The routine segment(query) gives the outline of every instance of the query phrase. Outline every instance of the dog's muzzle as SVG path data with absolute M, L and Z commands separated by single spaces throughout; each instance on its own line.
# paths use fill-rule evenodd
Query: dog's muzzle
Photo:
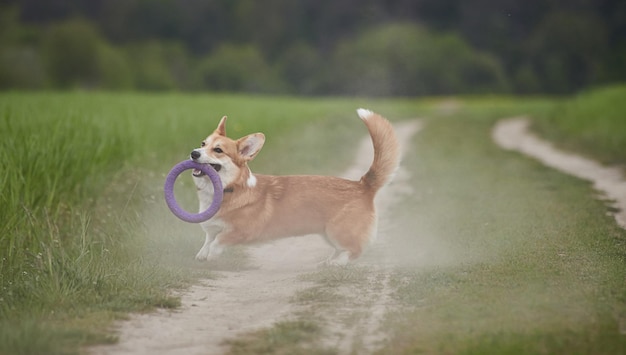
M 197 160 L 201 157 L 201 153 L 199 151 L 195 150 L 191 152 L 190 156 L 192 160 L 197 162 Z M 193 169 L 192 174 L 195 177 L 201 177 L 206 175 L 201 170 L 197 169 Z M 209 165 L 213 167 L 216 172 L 220 172 L 222 165 L 218 164 L 209 163 Z

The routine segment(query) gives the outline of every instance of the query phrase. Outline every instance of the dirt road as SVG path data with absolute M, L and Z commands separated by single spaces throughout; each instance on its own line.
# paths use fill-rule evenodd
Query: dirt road
M 119 344 L 92 348 L 90 352 L 95 355 L 118 354 L 220 354 L 225 352 L 224 340 L 234 338 L 239 334 L 270 326 L 278 321 L 289 319 L 297 310 L 292 301 L 297 292 L 312 286 L 312 282 L 303 280 L 302 276 L 317 270 L 317 264 L 329 256 L 332 250 L 320 236 L 295 237 L 246 248 L 254 268 L 235 272 L 215 272 L 220 276 L 213 280 L 205 280 L 180 294 L 182 306 L 176 310 L 160 310 L 154 313 L 131 316 L 130 320 L 118 323 Z M 367 307 L 367 315 L 358 329 L 330 324 L 329 336 L 325 344 L 341 353 L 350 353 L 357 342 L 361 351 L 368 352 L 375 351 L 377 343 L 385 337 L 380 331 L 380 325 L 390 303 L 390 290 L 384 261 L 380 260 L 371 278 L 371 290 L 360 290 L 366 303 L 353 303 L 355 307 Z M 408 192 L 408 172 L 400 168 L 393 183 L 381 190 L 377 199 L 378 209 L 381 213 L 380 230 L 384 230 L 386 207 L 398 197 Z M 370 138 L 366 137 L 361 142 L 353 164 L 342 176 L 357 180 L 369 167 L 373 155 Z M 420 129 L 419 121 L 409 121 L 395 125 L 398 136 L 404 151 L 413 135 Z M 384 246 L 384 233 L 380 233 L 378 242 L 373 248 Z
M 93 354 L 222 354 L 228 350 L 224 341 L 255 330 L 271 327 L 276 322 L 293 319 L 303 308 L 294 299 L 301 292 L 315 287 L 316 283 L 306 276 L 318 273 L 317 263 L 325 259 L 332 251 L 319 236 L 306 236 L 245 248 L 253 268 L 235 272 L 217 271 L 218 279 L 205 280 L 180 294 L 182 306 L 174 311 L 162 310 L 149 314 L 132 316 L 130 320 L 118 323 L 119 343 L 113 346 L 102 346 L 91 349 Z M 387 335 L 382 325 L 385 315 L 394 309 L 393 288 L 390 284 L 393 262 L 385 253 L 386 231 L 392 222 L 385 214 L 386 208 L 411 192 L 409 171 L 401 168 L 392 183 L 378 194 L 377 205 L 382 217 L 379 224 L 379 238 L 368 253 L 353 268 L 365 270 L 365 278 L 355 286 L 339 287 L 335 289 L 345 299 L 329 309 L 315 309 L 315 314 L 322 322 L 324 329 L 323 347 L 341 354 L 358 353 L 372 353 L 380 348 Z M 562 152 L 530 133 L 528 119 L 503 119 L 493 128 L 493 140 L 504 149 L 520 151 L 564 172 L 593 182 L 595 187 L 615 202 L 615 218 L 622 227 L 626 227 L 626 183 L 619 169 L 604 167 L 592 161 Z M 353 164 L 342 176 L 358 180 L 372 160 L 371 143 L 368 136 L 361 143 Z M 417 120 L 395 125 L 402 145 L 406 149 L 411 138 L 421 127 Z
M 608 198 L 613 201 L 613 214 L 617 222 L 621 227 L 626 229 L 626 180 L 621 170 L 616 167 L 605 167 L 595 161 L 570 153 L 562 151 L 556 148 L 549 142 L 542 140 L 529 131 L 530 121 L 522 117 L 501 120 L 494 128 L 492 134 L 494 141 L 504 149 L 515 150 L 539 160 L 546 165 L 563 172 L 591 182 L 596 190 L 603 194 L 602 198 Z

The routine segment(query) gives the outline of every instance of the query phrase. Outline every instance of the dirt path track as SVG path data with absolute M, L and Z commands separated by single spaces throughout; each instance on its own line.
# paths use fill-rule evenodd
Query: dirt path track
M 119 323 L 119 343 L 112 346 L 100 346 L 90 350 L 93 355 L 117 354 L 220 354 L 226 351 L 222 343 L 226 339 L 235 337 L 239 334 L 270 326 L 278 321 L 288 319 L 295 310 L 291 300 L 298 291 L 313 285 L 299 276 L 316 271 L 318 263 L 330 255 L 332 250 L 319 235 L 285 239 L 247 248 L 254 269 L 235 272 L 218 272 L 219 278 L 212 280 L 205 280 L 180 294 L 182 306 L 175 311 L 159 310 L 154 313 L 132 316 L 130 320 Z M 359 328 L 359 340 L 361 348 L 372 352 L 382 336 L 379 329 L 385 313 L 390 293 L 382 270 L 383 290 L 379 285 L 371 292 L 370 313 L 363 329 Z M 378 210 L 383 211 L 398 196 L 407 193 L 407 172 L 400 168 L 393 184 L 382 190 L 377 199 Z M 373 155 L 369 135 L 360 144 L 354 164 L 341 176 L 357 180 L 369 167 Z M 327 341 L 328 345 L 336 348 L 342 353 L 351 353 L 356 329 L 344 329 L 340 326 L 331 332 L 334 338 Z M 406 148 L 410 139 L 420 128 L 419 121 L 410 121 L 395 125 L 402 148 Z M 385 216 L 382 212 L 380 226 L 385 224 Z M 379 243 L 384 243 L 384 236 L 380 235 Z
M 131 316 L 131 320 L 119 323 L 119 343 L 113 346 L 102 346 L 91 349 L 93 354 L 222 354 L 227 350 L 222 341 L 244 333 L 271 326 L 278 321 L 290 319 L 298 310 L 292 301 L 297 292 L 315 285 L 300 276 L 317 271 L 317 264 L 330 254 L 331 249 L 318 235 L 280 240 L 246 249 L 254 268 L 235 272 L 220 271 L 216 280 L 205 280 L 180 294 L 182 307 L 176 311 L 162 310 L 148 314 Z M 384 252 L 386 241 L 385 229 L 393 222 L 383 212 L 400 197 L 411 193 L 409 172 L 401 167 L 391 185 L 381 191 L 376 202 L 381 215 L 379 238 L 373 248 L 378 248 L 375 259 L 366 257 L 358 263 L 367 268 L 370 287 L 358 290 L 358 298 L 334 308 L 332 314 L 321 314 L 326 326 L 324 344 L 342 354 L 375 352 L 386 335 L 381 326 L 384 316 L 391 308 L 393 290 L 389 284 L 392 262 Z M 626 183 L 622 172 L 616 168 L 604 167 L 593 161 L 561 151 L 530 133 L 528 120 L 523 118 L 501 120 L 493 129 L 492 136 L 495 142 L 504 149 L 519 151 L 561 171 L 593 182 L 595 188 L 615 201 L 615 218 L 622 227 L 626 228 Z M 346 178 L 357 179 L 368 169 L 372 156 L 370 138 L 366 137 L 361 142 L 353 165 L 341 175 Z M 411 138 L 420 128 L 419 121 L 410 121 L 395 125 L 402 147 L 406 149 Z M 341 316 L 359 314 L 359 321 L 346 324 L 338 320 Z M 346 294 L 356 292 L 347 287 Z
M 563 172 L 577 177 L 592 182 L 595 189 L 606 195 L 610 199 L 614 201 L 613 205 L 615 212 L 613 213 L 617 222 L 621 227 L 626 229 L 626 180 L 621 169 L 614 167 L 606 167 L 592 160 L 557 149 L 550 143 L 539 138 L 529 131 L 530 121 L 523 117 L 504 119 L 497 123 L 493 130 L 492 135 L 495 142 L 504 149 L 515 150 L 539 160 L 544 164 Z

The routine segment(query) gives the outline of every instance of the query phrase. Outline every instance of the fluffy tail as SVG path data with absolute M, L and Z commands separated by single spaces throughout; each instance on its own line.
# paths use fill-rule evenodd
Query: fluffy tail
M 358 109 L 357 112 L 360 117 L 368 128 L 373 143 L 374 151 L 374 157 L 372 165 L 366 174 L 362 176 L 361 181 L 373 191 L 377 191 L 391 180 L 399 164 L 400 156 L 400 150 L 398 141 L 393 128 L 389 121 L 374 112 L 364 109 Z

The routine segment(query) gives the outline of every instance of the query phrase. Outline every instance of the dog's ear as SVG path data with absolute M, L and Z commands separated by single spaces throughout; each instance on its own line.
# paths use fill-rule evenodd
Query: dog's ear
M 225 126 L 226 124 L 227 116 L 223 116 L 219 123 L 217 129 L 216 127 L 215 133 L 222 136 L 226 136 L 226 130 Z
M 264 134 L 260 133 L 256 133 L 240 138 L 237 142 L 237 148 L 240 155 L 245 161 L 251 161 L 261 149 L 265 142 L 265 138 Z

